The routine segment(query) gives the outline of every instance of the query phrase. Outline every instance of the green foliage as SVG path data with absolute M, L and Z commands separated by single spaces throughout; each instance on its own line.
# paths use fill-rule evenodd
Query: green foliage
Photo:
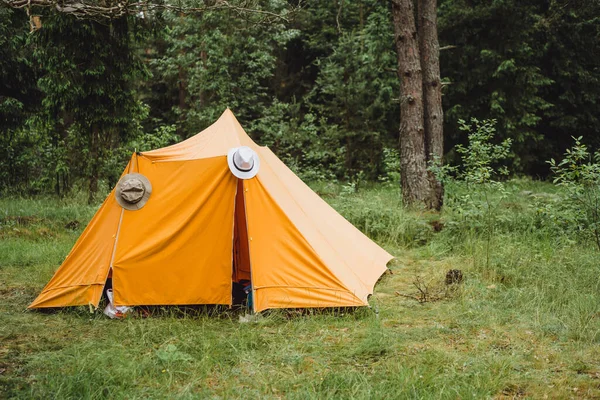
M 326 121 L 318 120 L 315 114 L 307 113 L 300 119 L 293 117 L 300 114 L 298 104 L 286 104 L 275 100 L 265 116 L 257 120 L 253 125 L 256 131 L 262 131 L 261 144 L 267 146 L 280 157 L 282 161 L 296 173 L 302 179 L 308 182 L 314 182 L 335 180 L 338 173 L 342 175 L 341 167 L 344 153 L 342 148 L 337 148 L 334 143 L 336 139 L 337 127 L 328 127 Z
M 136 131 L 131 134 L 129 141 L 116 148 L 110 149 L 106 149 L 103 155 L 103 166 L 100 174 L 105 177 L 107 184 L 107 189 L 112 189 L 117 182 L 121 175 L 125 166 L 129 160 L 133 152 L 137 151 L 141 152 L 159 148 L 165 147 L 178 142 L 180 138 L 176 133 L 176 129 L 175 125 L 159 125 L 151 132 L 145 132 L 141 127 Z
M 344 149 L 343 174 L 337 173 L 341 178 L 352 177 L 361 170 L 369 180 L 373 180 L 381 173 L 383 147 L 397 141 L 397 133 L 398 105 L 392 100 L 399 90 L 399 82 L 394 72 L 396 68 L 396 58 L 393 45 L 393 31 L 390 21 L 387 5 L 376 2 L 360 3 L 359 7 L 371 7 L 370 13 L 366 19 L 359 19 L 360 27 L 347 31 L 341 30 L 337 42 L 328 56 L 315 60 L 319 70 L 314 87 L 307 99 L 323 118 L 323 124 L 334 125 L 331 137 L 332 144 Z
M 27 39 L 27 33 L 26 29 L 28 22 L 21 12 L 5 7 L 0 7 L 0 116 L 0 132 L 8 133 L 21 126 L 30 112 L 34 110 L 39 104 L 37 91 L 35 85 L 36 71 L 29 58 L 26 47 Z
M 31 64 L 26 46 L 27 40 L 27 20 L 20 12 L 4 7 L 0 7 L 0 194 L 10 188 L 21 188 L 27 184 L 26 179 L 27 174 L 21 171 L 29 169 L 28 161 L 35 157 L 37 151 L 36 146 L 41 138 L 35 133 L 30 133 L 22 129 L 25 125 L 28 118 L 39 106 L 40 95 L 35 86 L 36 74 L 35 66 Z M 29 173 L 36 173 L 30 169 Z
M 0 191 L 27 194 L 54 192 L 62 196 L 75 187 L 104 191 L 114 183 L 134 148 L 185 139 L 211 124 L 229 106 L 254 140 L 269 147 L 307 181 L 340 180 L 359 185 L 366 181 L 398 181 L 390 150 L 398 146 L 399 81 L 389 3 L 373 0 L 322 2 L 317 0 L 304 0 L 298 13 L 288 14 L 289 1 L 250 2 L 233 0 L 227 4 L 287 15 L 288 21 L 228 8 L 182 15 L 169 10 L 156 10 L 107 22 L 76 19 L 33 6 L 32 12 L 41 16 L 41 29 L 31 33 L 26 11 L 0 7 Z M 532 0 L 522 1 L 442 0 L 438 12 L 440 44 L 452 47 L 441 52 L 446 150 L 467 142 L 468 134 L 457 121 L 468 118 L 495 119 L 498 140 L 512 139 L 512 158 L 504 163 L 514 171 L 544 177 L 550 172 L 544 160 L 559 157 L 569 145 L 572 132 L 585 136 L 592 147 L 598 147 L 600 127 L 600 71 L 597 67 L 600 5 L 598 1 Z M 176 138 L 153 140 L 157 127 L 176 127 Z M 445 159 L 456 164 L 461 155 L 451 150 Z M 197 2 L 186 0 L 180 6 L 198 6 Z
M 467 146 L 457 145 L 455 149 L 461 158 L 462 164 L 457 167 L 432 165 L 431 169 L 443 183 L 465 186 L 466 193 L 459 196 L 448 196 L 450 205 L 455 212 L 463 219 L 461 229 L 467 227 L 481 232 L 487 238 L 485 266 L 489 268 L 490 252 L 492 248 L 491 241 L 500 217 L 499 210 L 507 195 L 504 183 L 498 178 L 508 175 L 508 169 L 504 166 L 499 166 L 499 162 L 507 159 L 510 155 L 511 139 L 506 139 L 499 144 L 492 144 L 496 130 L 496 120 L 478 120 L 473 117 L 469 123 L 459 119 L 460 130 L 466 133 L 469 141 Z
M 239 315 L 227 310 L 189 313 L 172 309 L 158 310 L 147 318 L 131 318 L 121 321 L 110 320 L 98 311 L 92 314 L 85 308 L 46 312 L 23 312 L 48 281 L 95 211 L 83 198 L 0 199 L 0 273 L 3 284 L 0 302 L 0 339 L 3 345 L 0 383 L 7 398 L 212 398 L 278 397 L 289 398 L 382 398 L 391 397 L 446 398 L 541 397 L 599 397 L 596 373 L 600 333 L 598 277 L 600 270 L 597 251 L 587 245 L 561 240 L 570 234 L 532 225 L 537 211 L 530 204 L 534 197 L 545 203 L 563 187 L 524 179 L 504 182 L 508 197 L 499 211 L 506 219 L 499 222 L 493 238 L 495 249 L 488 269 L 470 266 L 469 259 L 484 255 L 486 238 L 475 234 L 469 243 L 461 239 L 469 234 L 469 227 L 464 225 L 462 234 L 448 224 L 458 216 L 449 207 L 440 215 L 409 211 L 401 208 L 397 188 L 389 185 L 366 186 L 354 194 L 340 195 L 340 185 L 322 182 L 314 187 L 349 220 L 366 231 L 397 258 L 389 264 L 392 273 L 382 277 L 369 301 L 376 309 L 266 313 L 257 323 L 238 323 Z M 448 269 L 461 269 L 466 279 L 454 297 L 421 305 L 396 293 L 412 293 L 415 276 L 441 283 Z M 432 222 L 446 224 L 438 233 L 433 229 Z M 71 230 L 73 220 L 81 222 L 78 228 Z M 452 185 L 447 191 L 466 189 Z
M 253 129 L 252 123 L 268 114 L 273 100 L 271 93 L 278 52 L 283 51 L 288 42 L 299 33 L 281 23 L 261 24 L 261 16 L 251 14 L 235 23 L 235 13 L 225 11 L 215 11 L 194 15 L 181 15 L 170 12 L 164 12 L 165 29 L 160 38 L 161 53 L 149 59 L 155 78 L 162 84 L 167 83 L 173 97 L 171 114 L 177 118 L 168 122 L 169 114 L 163 114 L 166 122 L 177 123 L 179 133 L 184 137 L 193 135 L 214 122 L 227 107 L 231 108 L 246 127 L 258 138 L 265 132 Z M 281 12 L 288 6 L 285 1 L 277 0 L 269 3 L 266 8 L 271 12 Z
M 469 124 L 463 120 L 459 120 L 460 125 L 459 129 L 467 134 L 468 140 L 468 146 L 458 145 L 454 149 L 460 156 L 462 161 L 461 166 L 456 169 L 458 172 L 457 177 L 462 180 L 469 186 L 475 185 L 494 186 L 501 182 L 495 180 L 500 176 L 508 176 L 508 169 L 504 167 L 495 168 L 499 162 L 508 158 L 512 141 L 511 139 L 506 139 L 499 144 L 493 144 L 492 141 L 496 132 L 496 120 L 486 120 L 480 121 L 473 117 Z
M 226 107 L 230 107 L 251 136 L 261 144 L 268 146 L 306 180 L 349 179 L 361 171 L 370 179 L 377 178 L 381 167 L 381 148 L 391 140 L 397 141 L 398 108 L 391 99 L 398 89 L 392 31 L 387 6 L 373 1 L 366 1 L 359 4 L 347 3 L 340 9 L 333 4 L 313 2 L 297 15 L 289 26 L 277 23 L 264 26 L 258 17 L 250 15 L 239 25 L 231 23 L 231 15 L 225 12 L 208 12 L 201 16 L 164 13 L 166 28 L 153 44 L 157 51 L 146 56 L 154 75 L 153 82 L 145 87 L 145 97 L 152 107 L 150 116 L 163 122 L 177 125 L 180 136 L 185 137 L 196 133 L 213 122 Z M 267 5 L 270 12 L 279 12 L 285 8 L 286 2 L 275 1 Z M 157 100 L 166 96 L 171 99 L 168 109 Z M 324 27 L 323 20 L 331 21 L 336 28 Z M 165 92 L 165 82 L 169 89 Z
M 43 28 L 33 33 L 28 33 L 28 24 L 24 13 L 1 8 L 0 13 L 0 30 L 7 17 L 21 22 L 11 24 L 12 34 L 6 62 L 2 64 L 4 73 L 14 71 L 10 79 L 3 80 L 8 87 L 19 87 L 13 100 L 3 102 L 14 113 L 18 110 L 20 122 L 3 128 L 0 168 L 0 190 L 27 193 L 54 192 L 63 195 L 85 178 L 88 182 L 91 197 L 98 189 L 98 183 L 107 180 L 109 186 L 115 183 L 114 177 L 119 175 L 127 158 L 114 159 L 114 153 L 121 153 L 121 146 L 142 132 L 140 123 L 148 114 L 147 108 L 138 100 L 134 90 L 135 82 L 145 77 L 145 69 L 133 49 L 143 28 L 136 19 L 123 18 L 107 23 L 79 19 L 54 13 L 42 14 Z M 25 108 L 32 90 L 38 91 L 33 97 L 38 103 Z
M 591 235 L 600 251 L 600 150 L 592 153 L 582 141 L 583 137 L 577 137 L 572 147 L 566 151 L 563 159 L 559 163 L 552 159 L 548 162 L 554 175 L 554 183 L 566 189 L 566 198 L 562 206 L 563 210 L 571 214 L 572 218 L 571 230 L 576 231 L 583 231 Z
M 554 105 L 546 111 L 539 127 L 539 131 L 544 133 L 544 145 L 540 146 L 546 159 L 556 156 L 570 145 L 572 132 L 576 132 L 589 140 L 596 148 L 600 143 L 598 133 L 600 129 L 600 103 L 597 98 L 600 91 L 600 69 L 597 64 L 600 54 L 597 44 L 600 37 L 600 3 L 593 1 L 570 2 L 563 0 L 555 0 L 550 2 L 544 24 L 547 41 L 545 45 L 546 52 L 540 66 L 543 72 L 553 80 L 553 84 L 544 88 L 541 93 Z
M 36 117 L 36 126 L 50 137 L 55 152 L 50 163 L 54 168 L 57 177 L 69 175 L 69 167 L 82 171 L 90 180 L 90 197 L 95 194 L 98 179 L 105 176 L 114 184 L 114 174 L 107 176 L 101 173 L 107 168 L 102 161 L 110 158 L 110 152 L 140 131 L 139 118 L 143 118 L 147 113 L 135 96 L 133 82 L 143 77 L 144 68 L 131 49 L 135 21 L 124 18 L 105 24 L 92 21 L 78 21 L 73 17 L 56 14 L 46 18 L 43 29 L 33 37 L 34 45 L 34 58 L 45 66 L 37 85 L 43 93 L 42 112 Z M 66 151 L 61 153 L 58 143 L 65 143 Z M 57 192 L 61 192 L 57 178 Z M 80 45 L 85 42 L 89 43 L 84 48 Z M 66 36 L 70 40 L 62 40 Z
M 528 148 L 542 138 L 536 128 L 541 119 L 543 111 L 551 107 L 550 101 L 542 96 L 541 90 L 554 82 L 540 68 L 544 49 L 540 34 L 542 23 L 543 4 L 538 1 L 517 2 L 512 0 L 500 2 L 477 1 L 473 3 L 462 1 L 443 1 L 440 6 L 440 35 L 442 43 L 458 47 L 441 56 L 441 67 L 451 82 L 445 94 L 447 130 L 455 141 L 462 136 L 453 126 L 455 121 L 473 116 L 480 118 L 492 118 L 498 121 L 499 137 L 504 138 L 513 138 L 517 167 L 521 168 L 530 161 Z
M 383 174 L 379 176 L 379 181 L 384 182 L 391 184 L 397 184 L 400 180 L 400 169 L 401 167 L 399 151 L 394 148 L 383 148 L 383 155 L 382 166 Z
M 160 125 L 151 133 L 144 133 L 134 138 L 128 143 L 128 147 L 142 152 L 169 146 L 179 141 L 179 138 L 176 134 L 176 125 Z
M 496 132 L 496 120 L 486 120 L 480 121 L 473 117 L 469 123 L 463 120 L 459 120 L 459 129 L 467 134 L 468 143 L 466 147 L 460 144 L 455 146 L 455 152 L 461 157 L 461 164 L 456 166 L 436 164 L 432 164 L 430 168 L 439 180 L 445 183 L 463 183 L 468 190 L 479 192 L 485 197 L 486 193 L 490 193 L 498 190 L 503 192 L 503 184 L 500 178 L 509 174 L 508 167 L 498 164 L 510 157 L 512 139 L 505 139 L 499 145 L 492 142 Z M 471 195 L 466 195 L 464 203 L 470 203 Z M 457 199 L 450 197 L 451 201 Z
M 590 137 L 596 137 L 600 127 L 600 103 L 597 96 L 600 79 L 600 71 L 597 67 L 598 53 L 596 44 L 600 35 L 599 13 L 600 3 L 592 1 L 570 2 L 559 0 L 546 2 L 537 0 L 517 1 L 481 1 L 445 0 L 439 4 L 439 31 L 441 44 L 456 47 L 441 54 L 441 70 L 451 83 L 445 89 L 444 97 L 446 122 L 445 129 L 452 144 L 462 141 L 461 131 L 455 129 L 455 121 L 472 116 L 497 119 L 499 138 L 513 138 L 514 169 L 528 172 L 548 174 L 543 161 L 567 147 L 571 132 L 576 131 Z

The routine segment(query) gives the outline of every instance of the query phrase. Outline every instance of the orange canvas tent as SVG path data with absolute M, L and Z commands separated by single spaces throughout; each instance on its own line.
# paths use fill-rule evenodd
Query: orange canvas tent
M 114 189 L 84 231 L 63 263 L 41 293 L 29 307 L 38 308 L 84 305 L 98 306 L 108 277 L 112 276 L 114 302 L 116 306 L 213 304 L 232 305 L 232 283 L 244 279 L 251 282 L 254 312 L 275 308 L 359 306 L 368 305 L 367 299 L 392 256 L 355 228 L 308 187 L 267 148 L 254 144 L 228 108 L 214 125 L 185 141 L 162 149 L 133 154 L 124 174 L 140 174 L 151 183 L 152 191 L 143 207 L 130 210 L 122 206 Z M 228 164 L 228 151 L 239 146 L 246 146 L 253 150 L 261 162 L 257 175 L 249 179 L 239 179 L 232 173 Z

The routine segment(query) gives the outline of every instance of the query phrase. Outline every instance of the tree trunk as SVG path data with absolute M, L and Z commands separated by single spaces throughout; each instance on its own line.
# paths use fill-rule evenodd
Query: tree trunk
M 99 162 L 98 158 L 99 154 L 98 150 L 99 144 L 99 130 L 97 125 L 93 124 L 91 128 L 90 145 L 90 172 L 89 181 L 88 200 L 88 204 L 92 204 L 94 202 L 95 198 L 98 188 L 98 182 Z
M 178 94 L 179 122 L 177 125 L 177 132 L 182 138 L 186 138 L 186 128 L 185 130 L 184 125 L 186 118 L 186 113 L 183 111 L 188 108 L 187 101 L 188 94 L 187 89 L 187 75 L 183 65 L 183 58 L 185 54 L 185 50 L 183 49 L 179 51 L 180 60 L 180 64 L 178 67 Z M 185 13 L 179 13 L 179 20 L 182 25 L 184 25 L 185 17 Z M 183 40 L 185 36 L 181 35 L 178 39 Z
M 187 101 L 186 103 L 187 96 L 187 92 L 186 75 L 183 67 L 179 65 L 178 70 L 178 105 L 180 114 L 179 117 L 179 123 L 177 126 L 177 132 L 182 138 L 186 138 L 184 124 L 186 115 L 183 111 L 187 109 Z
M 429 181 L 427 175 L 427 162 L 425 154 L 425 143 L 423 105 L 422 94 L 423 94 L 419 47 L 412 0 L 392 0 L 392 12 L 398 60 L 398 72 L 400 80 L 400 110 L 401 116 L 399 137 L 400 138 L 401 176 L 402 197 L 405 205 L 420 203 L 427 205 L 426 201 L 430 194 Z
M 426 158 L 430 162 L 441 162 L 443 155 L 443 116 L 439 59 L 439 46 L 437 28 L 436 0 L 419 0 L 418 16 L 419 26 L 420 57 L 423 74 L 423 96 Z M 432 173 L 428 171 L 428 178 L 432 192 L 428 200 L 428 207 L 437 210 L 441 209 L 443 201 L 443 186 Z

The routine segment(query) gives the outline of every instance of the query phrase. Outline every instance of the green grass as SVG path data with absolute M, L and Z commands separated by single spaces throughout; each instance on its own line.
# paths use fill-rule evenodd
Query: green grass
M 491 243 L 489 265 L 485 263 L 487 248 L 480 226 L 464 224 L 450 204 L 443 214 L 402 210 L 396 188 L 385 186 L 366 187 L 350 195 L 336 185 L 316 185 L 318 192 L 345 216 L 397 257 L 389 266 L 393 274 L 385 275 L 377 286 L 369 309 L 301 313 L 271 312 L 255 323 L 240 324 L 234 312 L 184 312 L 173 309 L 161 310 L 151 317 L 115 321 L 82 308 L 46 313 L 25 311 L 29 304 L 53 274 L 95 210 L 76 201 L 0 199 L 0 398 L 287 398 L 291 399 L 342 398 L 593 398 L 600 398 L 600 265 L 597 252 L 587 240 L 562 234 L 540 217 L 539 206 L 524 190 L 532 191 L 549 201 L 558 193 L 553 185 L 517 180 L 509 184 L 509 197 L 500 211 L 500 218 Z M 397 294 L 416 295 L 415 280 L 425 283 L 432 293 L 443 292 L 445 272 L 450 269 L 461 269 L 466 278 L 459 288 L 439 300 L 422 304 Z

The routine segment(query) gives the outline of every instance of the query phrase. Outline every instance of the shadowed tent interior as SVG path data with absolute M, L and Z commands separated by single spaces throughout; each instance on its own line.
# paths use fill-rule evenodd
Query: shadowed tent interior
M 253 142 L 228 108 L 214 125 L 185 141 L 162 149 L 134 154 L 123 174 L 140 173 L 152 184 L 152 191 L 145 204 L 138 209 L 125 209 L 116 201 L 115 190 L 108 196 L 54 276 L 29 308 L 37 308 L 88 305 L 98 306 L 108 276 L 112 278 L 115 305 L 141 305 L 232 304 L 232 287 L 234 283 L 251 282 L 254 311 L 277 308 L 364 306 L 378 279 L 385 271 L 391 256 L 342 217 L 306 185 L 268 149 Z M 247 146 L 255 152 L 260 160 L 259 174 L 249 179 L 238 179 L 230 170 L 226 153 L 237 146 Z

